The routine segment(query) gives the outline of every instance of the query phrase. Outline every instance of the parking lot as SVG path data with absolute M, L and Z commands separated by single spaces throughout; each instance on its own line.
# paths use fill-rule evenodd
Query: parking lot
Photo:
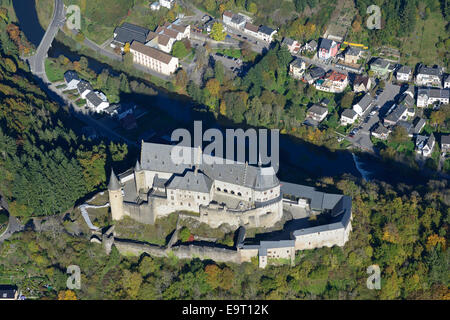
M 220 53 L 216 53 L 212 54 L 212 56 L 215 61 L 221 61 L 221 62 L 225 68 L 226 69 L 232 72 L 237 74 L 240 72 L 242 65 L 242 60 L 230 57 L 223 55 Z

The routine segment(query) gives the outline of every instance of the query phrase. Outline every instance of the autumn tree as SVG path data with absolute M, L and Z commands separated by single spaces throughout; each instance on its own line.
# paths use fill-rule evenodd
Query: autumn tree
M 60 291 L 58 294 L 58 300 L 77 300 L 77 298 L 75 292 L 71 290 L 67 290 L 63 291 Z
M 215 22 L 212 28 L 211 33 L 211 38 L 216 41 L 221 41 L 225 40 L 226 34 L 227 36 L 226 32 L 225 32 L 222 24 L 218 22 Z
M 218 80 L 214 78 L 210 79 L 209 79 L 206 84 L 206 88 L 211 95 L 215 97 L 218 97 L 220 92 L 220 84 Z

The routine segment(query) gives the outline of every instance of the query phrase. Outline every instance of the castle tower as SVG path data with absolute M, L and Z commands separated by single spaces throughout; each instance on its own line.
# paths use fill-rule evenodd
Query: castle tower
M 122 219 L 124 215 L 123 204 L 123 198 L 122 189 L 120 184 L 112 168 L 111 173 L 110 180 L 108 185 L 108 189 L 112 218 L 114 220 L 118 220 Z
M 145 171 L 143 170 L 142 169 L 138 159 L 137 161 L 134 169 L 135 181 L 136 185 L 136 189 L 138 193 L 142 190 L 147 191 L 145 176 Z

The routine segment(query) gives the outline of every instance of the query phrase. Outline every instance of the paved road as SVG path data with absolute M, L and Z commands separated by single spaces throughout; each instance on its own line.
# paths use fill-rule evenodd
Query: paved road
M 54 8 L 52 20 L 43 37 L 34 55 L 28 59 L 32 73 L 41 77 L 45 74 L 45 60 L 47 56 L 48 51 L 60 27 L 64 26 L 65 20 L 63 0 L 54 0 Z

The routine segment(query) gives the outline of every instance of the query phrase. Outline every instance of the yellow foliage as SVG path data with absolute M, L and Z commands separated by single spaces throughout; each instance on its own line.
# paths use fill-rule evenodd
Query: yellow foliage
M 446 241 L 444 237 L 441 237 L 436 234 L 431 234 L 427 239 L 427 249 L 429 249 L 432 247 L 436 246 L 440 243 L 443 249 L 445 250 L 446 248 Z
M 124 48 L 124 53 L 126 53 L 130 52 L 130 43 L 126 42 L 128 43 L 125 43 Z
M 75 292 L 71 290 L 67 290 L 63 291 L 60 291 L 58 294 L 58 300 L 77 300 L 77 298 Z

